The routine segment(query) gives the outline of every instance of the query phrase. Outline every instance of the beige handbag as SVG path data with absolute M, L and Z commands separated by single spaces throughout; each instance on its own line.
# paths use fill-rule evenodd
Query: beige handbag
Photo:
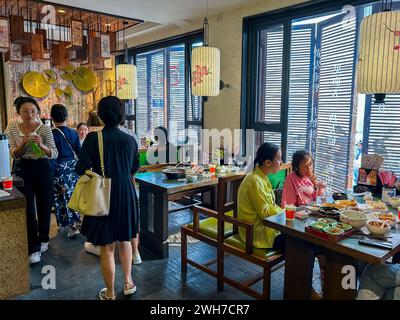
M 110 206 L 111 182 L 111 178 L 106 178 L 105 173 L 103 147 L 103 140 L 102 131 L 97 131 L 98 139 L 98 144 L 102 176 L 99 175 L 91 170 L 86 170 L 84 175 L 79 178 L 74 191 L 68 205 L 69 208 L 81 214 L 89 216 L 95 216 L 99 217 L 108 215 Z

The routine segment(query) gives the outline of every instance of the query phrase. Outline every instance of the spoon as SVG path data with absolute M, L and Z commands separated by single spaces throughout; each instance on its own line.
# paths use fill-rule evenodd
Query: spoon
M 387 223 L 389 223 L 389 221 L 388 220 L 384 220 L 381 224 L 380 228 L 385 229 L 383 228 L 387 227 Z

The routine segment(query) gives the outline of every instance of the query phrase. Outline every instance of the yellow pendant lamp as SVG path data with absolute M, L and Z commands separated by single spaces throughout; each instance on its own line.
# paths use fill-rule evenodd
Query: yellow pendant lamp
M 382 1 L 382 12 L 374 14 L 363 19 L 360 29 L 360 39 L 359 54 L 357 70 L 357 92 L 365 94 L 374 94 L 375 104 L 384 104 L 386 94 L 393 94 L 400 93 L 400 24 L 397 22 L 400 21 L 400 12 L 391 11 L 391 1 Z
M 137 69 L 135 65 L 129 64 L 120 64 L 116 66 L 116 81 L 117 97 L 120 99 L 131 100 L 136 99 L 138 95 L 137 88 Z
M 125 53 L 124 59 L 124 63 L 116 65 L 116 90 L 118 99 L 131 100 L 138 98 L 137 79 L 137 69 L 135 65 L 128 63 L 128 50 L 127 45 L 125 42 L 125 27 L 123 30 L 123 38 Z
M 195 48 L 192 50 L 191 65 L 191 69 L 192 95 L 197 96 L 218 96 L 220 89 L 220 50 L 217 48 L 208 46 L 208 39 L 209 31 L 208 20 L 206 17 L 203 24 L 204 36 L 204 46 Z M 208 10 L 208 1 L 207 3 L 207 12 Z

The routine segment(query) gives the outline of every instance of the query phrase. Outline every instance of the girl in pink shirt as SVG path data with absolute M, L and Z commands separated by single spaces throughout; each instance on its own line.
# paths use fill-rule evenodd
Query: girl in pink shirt
M 292 164 L 293 171 L 287 177 L 284 184 L 281 204 L 282 208 L 289 204 L 297 206 L 300 206 L 314 202 L 317 196 L 321 195 L 323 192 L 325 187 L 325 183 L 316 181 L 318 180 L 313 173 L 313 162 L 310 154 L 303 150 L 295 152 L 293 155 Z

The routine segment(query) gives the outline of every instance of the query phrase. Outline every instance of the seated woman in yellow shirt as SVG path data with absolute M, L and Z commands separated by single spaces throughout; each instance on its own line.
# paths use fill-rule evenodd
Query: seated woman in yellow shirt
M 281 156 L 281 149 L 275 144 L 266 142 L 261 145 L 258 150 L 254 162 L 254 171 L 245 177 L 239 188 L 238 195 L 238 219 L 250 223 L 254 224 L 254 229 L 253 246 L 256 248 L 272 248 L 284 251 L 284 235 L 279 235 L 279 231 L 263 226 L 263 218 L 275 215 L 283 211 L 281 208 L 275 204 L 275 196 L 270 182 L 267 175 L 277 173 L 282 163 Z M 244 242 L 246 238 L 245 229 L 239 227 L 239 235 Z

